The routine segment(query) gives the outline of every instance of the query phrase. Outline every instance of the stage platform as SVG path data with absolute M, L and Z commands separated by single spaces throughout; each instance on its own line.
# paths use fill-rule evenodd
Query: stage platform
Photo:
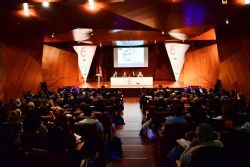
M 103 81 L 105 82 L 100 82 L 99 86 L 98 83 L 99 82 L 87 82 L 78 86 L 81 88 L 101 88 L 101 86 L 105 86 L 107 88 L 119 88 L 123 89 L 130 88 L 158 88 L 159 85 L 162 85 L 163 87 L 176 88 L 182 88 L 190 85 L 185 85 L 181 82 L 171 81 L 155 81 L 154 80 L 153 85 L 122 85 L 111 85 L 110 82 L 107 82 Z
M 161 85 L 165 88 L 167 87 L 172 88 L 183 88 L 191 85 L 185 85 L 181 82 L 171 81 L 155 81 L 154 80 L 153 85 L 143 85 L 145 86 L 137 85 L 133 86 L 129 85 L 115 85 L 115 86 L 110 84 L 110 82 L 100 82 L 99 86 L 98 83 L 99 82 L 87 82 L 78 86 L 78 87 L 83 88 L 101 88 L 101 86 L 105 86 L 105 88 L 114 89 L 121 89 L 126 97 L 134 97 L 138 96 L 142 88 L 158 88 L 160 84 Z

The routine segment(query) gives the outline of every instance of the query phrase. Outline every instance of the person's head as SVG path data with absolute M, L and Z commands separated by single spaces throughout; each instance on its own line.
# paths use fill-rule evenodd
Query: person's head
M 182 103 L 178 100 L 177 99 L 173 107 L 173 114 L 177 116 L 179 116 L 183 115 L 184 108 L 184 104 Z
M 18 122 L 20 120 L 20 116 L 19 113 L 15 110 L 13 110 L 9 112 L 8 118 L 8 122 Z
M 197 134 L 198 138 L 202 144 L 203 141 L 204 142 L 212 141 L 214 137 L 214 132 L 212 126 L 206 123 L 201 123 L 203 124 L 199 124 L 197 128 Z
M 92 94 L 93 97 L 97 97 L 98 96 L 97 92 L 94 91 Z
M 67 114 L 61 113 L 57 115 L 56 114 L 55 123 L 56 126 L 64 129 L 68 127 L 68 119 L 66 115 Z
M 35 104 L 33 102 L 29 102 L 27 105 L 28 112 L 29 111 L 31 111 L 35 109 Z
M 84 116 L 91 116 L 91 111 L 89 105 L 83 102 L 80 104 L 80 109 L 84 114 Z

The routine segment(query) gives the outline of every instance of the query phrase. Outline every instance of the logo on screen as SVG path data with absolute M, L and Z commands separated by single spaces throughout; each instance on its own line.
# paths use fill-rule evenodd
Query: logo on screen
M 126 49 L 123 54 L 123 58 L 125 61 L 130 62 L 131 60 L 131 54 L 128 49 Z

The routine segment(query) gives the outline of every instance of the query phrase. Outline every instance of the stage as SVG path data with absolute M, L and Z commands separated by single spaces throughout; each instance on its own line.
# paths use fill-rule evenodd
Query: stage
M 99 86 L 98 83 L 99 82 L 87 82 L 78 86 L 81 88 L 101 88 L 101 86 L 105 86 L 105 88 L 114 89 L 120 89 L 122 90 L 124 95 L 128 97 L 134 97 L 138 96 L 142 88 L 158 88 L 160 84 L 161 85 L 165 88 L 167 87 L 172 88 L 183 88 L 190 85 L 185 85 L 181 82 L 171 81 L 153 81 L 153 85 L 132 85 L 134 86 L 128 85 L 111 85 L 110 82 L 100 82 Z M 192 85 L 192 86 L 197 87 L 193 85 Z
M 176 88 L 182 88 L 190 85 L 185 85 L 181 82 L 173 81 L 153 81 L 153 85 L 111 85 L 111 83 L 107 81 L 102 82 L 102 80 L 98 86 L 98 82 L 87 82 L 80 85 L 78 86 L 81 88 L 101 88 L 101 86 L 105 86 L 105 88 L 116 88 L 121 89 L 134 88 L 136 89 L 141 88 L 158 88 L 159 85 L 162 85 L 163 87 Z

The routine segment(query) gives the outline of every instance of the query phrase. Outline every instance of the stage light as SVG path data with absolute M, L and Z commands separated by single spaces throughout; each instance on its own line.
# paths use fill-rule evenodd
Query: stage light
M 250 4 L 250 0 L 245 0 L 245 4 Z
M 113 29 L 115 30 L 112 30 L 110 31 L 114 33 L 122 31 L 122 29 Z
M 163 31 L 160 33 L 163 35 L 166 33 Z
M 225 20 L 226 25 L 227 24 L 229 24 L 229 21 L 227 17 Z
M 91 10 L 95 10 L 96 8 L 94 0 L 88 0 L 89 6 L 89 7 Z
M 43 7 L 48 8 L 50 4 L 49 3 L 47 0 L 43 0 L 42 5 Z
M 227 3 L 227 0 L 222 0 L 222 4 L 225 5 L 227 5 L 228 1 Z
M 30 15 L 29 11 L 29 7 L 28 3 L 23 3 L 23 8 L 24 14 L 25 16 L 29 16 Z

